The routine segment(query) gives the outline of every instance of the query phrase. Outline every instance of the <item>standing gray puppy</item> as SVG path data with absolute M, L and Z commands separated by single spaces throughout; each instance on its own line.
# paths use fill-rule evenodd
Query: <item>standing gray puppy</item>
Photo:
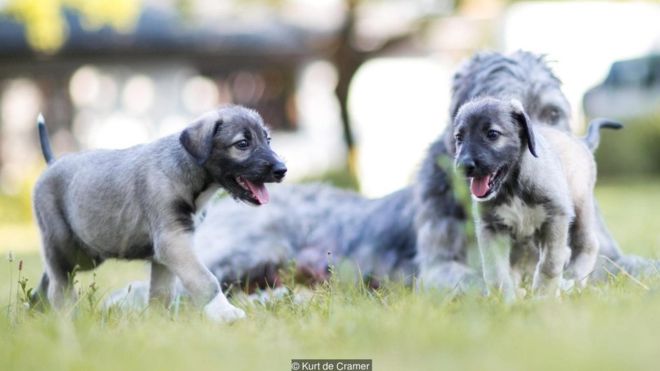
M 524 276 L 533 275 L 532 289 L 540 295 L 556 295 L 564 269 L 567 264 L 567 276 L 583 287 L 594 268 L 599 251 L 593 193 L 596 177 L 596 167 L 591 152 L 585 143 L 561 130 L 542 125 L 532 125 L 520 102 L 516 100 L 509 101 L 490 98 L 479 98 L 462 105 L 454 121 L 451 147 L 455 147 L 455 164 L 470 180 L 470 190 L 474 201 L 478 243 L 483 259 L 483 269 L 487 285 L 501 288 L 505 297 L 511 299 Z
M 203 305 L 207 316 L 214 320 L 231 321 L 244 317 L 245 313 L 228 302 L 217 280 L 195 254 L 192 246 L 193 216 L 218 188 L 223 188 L 236 199 L 255 205 L 267 203 L 270 197 L 263 183 L 282 181 L 287 169 L 270 147 L 270 137 L 261 117 L 254 111 L 238 106 L 231 106 L 204 114 L 182 132 L 153 142 L 121 150 L 97 150 L 71 154 L 54 161 L 43 122 L 40 117 L 39 128 L 42 149 L 49 166 L 37 182 L 34 192 L 34 209 L 41 233 L 43 252 L 46 268 L 37 295 L 47 294 L 48 301 L 57 308 L 75 295 L 69 278 L 75 267 L 84 270 L 93 269 L 108 258 L 129 259 L 146 259 L 151 261 L 150 298 L 170 303 L 174 281 L 177 276 L 198 305 Z

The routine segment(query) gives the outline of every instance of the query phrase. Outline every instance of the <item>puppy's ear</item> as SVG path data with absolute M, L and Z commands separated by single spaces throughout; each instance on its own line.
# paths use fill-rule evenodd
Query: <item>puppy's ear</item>
M 186 129 L 180 134 L 179 141 L 185 150 L 194 158 L 196 163 L 201 166 L 209 159 L 213 146 L 213 139 L 219 130 L 222 123 L 221 119 L 211 120 L 207 118 L 201 118 Z
M 533 129 L 528 116 L 525 111 L 521 102 L 515 99 L 511 99 L 511 104 L 513 108 L 512 115 L 513 118 L 520 126 L 524 136 L 525 136 L 530 153 L 535 157 L 537 157 L 535 141 Z

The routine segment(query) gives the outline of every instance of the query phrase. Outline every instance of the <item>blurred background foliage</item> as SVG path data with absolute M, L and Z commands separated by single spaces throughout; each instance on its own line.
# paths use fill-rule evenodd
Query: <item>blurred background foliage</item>
M 5 224 L 20 224 L 32 222 L 31 194 L 32 184 L 26 184 L 20 188 L 20 193 L 9 195 L 0 193 L 0 210 L 3 210 L 0 214 L 0 225 Z
M 140 1 L 128 0 L 115 0 L 111 1 L 103 0 L 8 0 L 4 12 L 25 25 L 27 42 L 36 50 L 45 53 L 54 53 L 63 45 L 68 36 L 68 28 L 63 12 L 65 8 L 78 12 L 84 21 L 83 26 L 88 29 L 95 30 L 108 25 L 123 33 L 131 30 L 140 14 L 141 6 Z
M 620 178 L 641 177 L 650 177 L 660 175 L 660 107 L 657 112 L 647 114 L 641 117 L 630 118 L 625 120 L 625 127 L 621 131 L 602 133 L 601 143 L 596 156 L 598 166 L 599 178 L 610 181 Z

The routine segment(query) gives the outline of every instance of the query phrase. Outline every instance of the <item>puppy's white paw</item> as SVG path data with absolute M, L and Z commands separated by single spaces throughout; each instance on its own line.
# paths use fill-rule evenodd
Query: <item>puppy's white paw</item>
M 246 316 L 245 312 L 241 309 L 230 305 L 231 306 L 221 311 L 213 311 L 205 310 L 206 316 L 210 319 L 217 322 L 231 323 L 241 319 L 245 318 Z
M 215 298 L 208 304 L 204 308 L 204 312 L 207 317 L 213 321 L 229 323 L 245 318 L 246 316 L 245 311 L 230 304 L 222 294 Z

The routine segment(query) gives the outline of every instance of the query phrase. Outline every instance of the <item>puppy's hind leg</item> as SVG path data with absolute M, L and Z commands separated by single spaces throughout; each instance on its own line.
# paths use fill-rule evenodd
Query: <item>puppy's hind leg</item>
M 157 237 L 155 247 L 155 260 L 166 267 L 178 277 L 195 302 L 200 305 L 204 305 L 204 313 L 211 319 L 217 321 L 231 322 L 245 317 L 244 311 L 230 304 L 220 287 L 217 279 L 207 268 L 194 253 L 192 246 L 192 232 L 169 232 Z
M 571 227 L 570 234 L 570 243 L 572 250 L 571 261 L 567 270 L 567 276 L 575 280 L 576 284 L 581 288 L 585 287 L 590 274 L 594 271 L 599 252 L 599 244 L 595 211 L 594 206 L 592 202 L 586 202 L 577 208 L 575 221 Z
M 40 229 L 42 244 L 42 251 L 45 267 L 45 271 L 38 289 L 32 299 L 38 307 L 42 298 L 47 297 L 49 304 L 56 309 L 63 309 L 67 304 L 71 304 L 75 302 L 75 294 L 71 274 L 73 273 L 75 264 L 71 251 L 77 249 L 77 246 L 71 235 L 67 226 L 63 223 L 58 215 L 49 218 L 50 222 L 46 223 L 42 217 L 44 215 L 37 210 L 36 214 Z
M 40 282 L 36 289 L 32 294 L 29 300 L 29 304 L 31 308 L 36 309 L 42 311 L 46 308 L 47 304 L 47 294 L 49 283 L 49 279 L 47 273 L 43 272 Z
M 561 282 L 563 270 L 570 256 L 570 251 L 567 247 L 568 241 L 569 217 L 564 215 L 560 215 L 549 221 L 544 227 L 542 232 L 543 236 L 537 238 L 541 239 L 540 244 L 540 255 L 538 264 L 534 275 L 533 284 L 533 291 L 538 296 L 557 296 L 559 293 L 559 287 Z
M 47 298 L 50 305 L 56 309 L 63 309 L 67 306 L 76 302 L 76 296 L 72 281 L 73 277 L 74 267 L 62 252 L 62 245 L 44 242 L 44 257 L 46 268 L 44 275 L 46 279 L 45 285 Z
M 57 184 L 52 182 L 50 178 L 37 183 L 33 195 L 33 207 L 40 234 L 43 261 L 45 265 L 45 270 L 39 287 L 33 298 L 37 305 L 42 297 L 47 297 L 50 305 L 57 309 L 63 309 L 66 304 L 75 302 L 75 292 L 73 288 L 73 284 L 70 280 L 76 263 L 76 251 L 79 251 L 79 247 L 64 214 L 61 210 Z

